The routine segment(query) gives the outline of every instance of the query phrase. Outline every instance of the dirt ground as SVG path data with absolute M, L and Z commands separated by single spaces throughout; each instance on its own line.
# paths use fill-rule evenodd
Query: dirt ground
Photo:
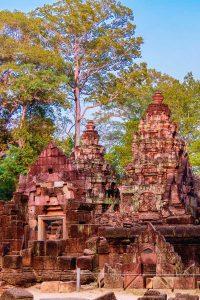
M 115 289 L 116 290 L 106 289 L 99 289 L 94 287 L 88 286 L 83 287 L 80 292 L 66 293 L 41 293 L 39 288 L 37 286 L 33 286 L 27 289 L 34 295 L 34 300 L 51 299 L 57 300 L 61 299 L 80 300 L 89 299 L 91 300 L 98 296 L 102 295 L 107 292 L 112 291 L 115 293 L 117 300 L 137 300 L 137 298 L 143 295 L 146 290 L 130 290 L 126 291 Z M 184 290 L 186 291 L 175 290 L 173 294 L 170 290 L 160 290 L 160 292 L 165 293 L 167 293 L 168 297 L 172 297 L 173 296 L 177 293 L 187 293 L 200 296 L 200 290 Z

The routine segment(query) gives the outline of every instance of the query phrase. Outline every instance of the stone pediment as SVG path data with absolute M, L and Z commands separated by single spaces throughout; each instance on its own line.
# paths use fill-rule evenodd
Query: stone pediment
M 163 274 L 180 274 L 183 270 L 183 265 L 180 256 L 175 252 L 174 248 L 170 243 L 166 242 L 165 237 L 155 229 L 155 227 L 150 223 L 148 223 L 146 229 L 140 233 L 140 234 L 136 239 L 135 243 L 133 245 L 133 251 L 135 251 L 135 261 L 145 264 L 151 264 L 156 263 L 156 273 Z
M 46 173 L 51 174 L 64 170 L 64 168 L 67 164 L 68 160 L 66 156 L 61 149 L 58 148 L 54 142 L 50 142 L 46 148 L 41 153 L 36 161 L 31 167 L 28 174 L 33 175 L 38 175 L 38 173 Z

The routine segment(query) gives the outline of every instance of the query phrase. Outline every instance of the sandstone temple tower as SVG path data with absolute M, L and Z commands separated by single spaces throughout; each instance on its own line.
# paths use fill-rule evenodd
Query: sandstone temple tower
M 138 132 L 134 135 L 132 147 L 133 155 L 133 162 L 127 168 L 126 176 L 122 190 L 122 201 L 121 206 L 123 210 L 131 212 L 135 221 L 150 221 L 155 222 L 180 223 L 184 224 L 193 222 L 197 214 L 197 200 L 195 197 L 194 184 L 185 144 L 183 140 L 179 137 L 176 124 L 170 118 L 171 113 L 169 107 L 163 103 L 163 97 L 160 92 L 156 92 L 153 97 L 153 102 L 148 107 L 145 115 L 140 122 Z

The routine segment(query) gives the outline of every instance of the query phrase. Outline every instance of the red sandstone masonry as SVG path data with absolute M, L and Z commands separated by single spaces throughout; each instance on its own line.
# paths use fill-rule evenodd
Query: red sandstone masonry
M 87 272 L 82 275 L 81 281 L 85 283 L 94 280 L 92 272 L 105 271 L 105 285 L 111 287 L 132 288 L 141 288 L 153 286 L 164 286 L 172 284 L 177 288 L 183 288 L 186 278 L 187 288 L 196 288 L 200 267 L 200 226 L 198 222 L 200 207 L 200 202 L 194 188 L 198 186 L 198 180 L 194 179 L 188 160 L 185 145 L 177 133 L 177 126 L 171 120 L 169 107 L 163 103 L 163 96 L 157 92 L 144 117 L 140 123 L 138 132 L 133 139 L 133 162 L 128 166 L 124 185 L 120 187 L 122 199 L 115 195 L 119 192 L 116 186 L 111 190 L 111 184 L 115 179 L 112 169 L 104 159 L 104 148 L 99 143 L 99 136 L 92 121 L 88 122 L 82 137 L 82 143 L 80 147 L 76 147 L 68 159 L 52 141 L 43 151 L 36 162 L 31 168 L 27 176 L 20 176 L 18 188 L 11 202 L 7 203 L 0 203 L 0 250 L 3 256 L 3 268 L 1 274 L 2 279 L 13 284 L 23 285 L 32 283 L 37 280 L 44 281 L 75 280 L 76 275 L 75 270 L 77 265 Z M 109 198 L 107 192 L 112 192 Z
M 125 185 L 121 189 L 122 198 L 121 209 L 131 213 L 134 220 L 139 222 L 143 220 L 152 221 L 159 223 L 162 220 L 167 223 L 182 223 L 184 224 L 193 223 L 196 216 L 197 207 L 194 207 L 193 200 L 196 196 L 195 194 L 193 177 L 189 163 L 187 154 L 183 140 L 178 136 L 176 124 L 173 123 L 170 118 L 171 113 L 168 106 L 163 103 L 163 95 L 158 91 L 153 97 L 153 103 L 148 106 L 146 113 L 139 125 L 139 130 L 133 138 L 133 162 L 127 168 L 127 175 L 124 181 Z

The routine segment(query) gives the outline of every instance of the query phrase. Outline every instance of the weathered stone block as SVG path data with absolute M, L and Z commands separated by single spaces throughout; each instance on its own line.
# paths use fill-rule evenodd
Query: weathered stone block
M 102 254 L 98 255 L 98 257 L 99 263 L 98 261 L 99 265 L 100 270 L 101 269 L 104 268 L 104 267 L 106 263 L 109 264 L 109 254 Z
M 38 270 L 43 270 L 44 268 L 44 256 L 33 256 L 32 264 L 33 268 L 33 269 Z
M 135 275 L 128 275 L 128 272 L 124 278 L 124 287 L 127 288 L 133 288 L 140 289 L 144 288 L 144 280 L 143 276 L 137 275 L 139 276 Z
M 195 289 L 195 285 L 196 281 L 195 277 L 189 276 L 181 276 L 179 277 L 175 277 L 174 280 L 174 289 Z
M 123 288 L 123 277 L 119 274 L 120 275 L 116 274 L 105 274 L 104 281 L 104 287 L 113 289 L 116 288 Z
M 60 282 L 59 288 L 59 292 L 62 293 L 70 293 L 76 291 L 76 281 L 70 281 L 66 282 Z
M 167 294 L 162 294 L 158 291 L 154 290 L 149 290 L 146 292 L 145 293 L 143 297 L 139 297 L 138 300 L 167 300 Z
M 14 286 L 30 286 L 30 284 L 34 283 L 36 279 L 35 275 L 31 269 L 24 269 L 23 271 L 20 269 L 3 269 L 1 272 L 1 277 L 3 281 Z
M 115 296 L 114 292 L 110 292 L 108 293 L 107 293 L 103 295 L 97 297 L 92 300 L 117 300 Z
M 82 254 L 85 248 L 85 238 L 82 237 L 80 233 L 80 235 L 81 236 L 78 240 L 77 238 L 77 252 Z
M 168 298 L 171 300 L 199 300 L 199 296 L 198 295 L 194 295 L 186 294 L 177 293 L 174 298 Z
M 45 242 L 43 241 L 34 241 L 32 245 L 33 249 L 33 255 L 36 256 L 44 256 L 45 254 Z
M 66 241 L 66 245 L 65 252 L 68 253 L 75 253 L 79 252 L 77 250 L 77 239 L 73 239 L 71 238 Z
M 153 288 L 156 289 L 173 289 L 174 287 L 174 277 L 156 276 L 154 277 L 153 278 Z
M 95 252 L 89 249 L 84 249 L 83 255 L 84 254 L 86 256 L 88 256 L 95 255 Z
M 50 281 L 48 282 L 42 282 L 40 290 L 42 291 L 40 292 L 47 293 L 54 293 L 59 292 L 60 281 Z
M 44 262 L 44 269 L 47 270 L 56 270 L 57 268 L 57 257 L 47 256 L 45 256 L 43 260 Z
M 103 241 L 103 243 L 102 241 L 98 247 L 98 254 L 107 254 L 111 251 L 109 251 L 109 246 L 107 242 L 108 241 Z
M 30 267 L 32 263 L 32 249 L 30 248 L 26 249 L 25 249 L 21 251 L 22 261 L 22 266 L 25 267 Z
M 61 252 L 60 245 L 59 241 L 53 241 L 49 240 L 47 241 L 46 242 L 46 255 L 49 256 L 56 257 L 54 256 L 58 256 L 62 253 L 59 252 Z
M 17 252 L 21 250 L 22 243 L 22 239 L 14 239 L 10 241 L 10 249 L 11 253 L 12 251 Z
M 78 257 L 77 260 L 77 267 L 83 270 L 90 270 L 90 272 L 93 268 L 93 257 L 91 256 L 80 256 L 82 257 Z
M 10 289 L 9 289 L 4 292 L 3 293 L 0 298 L 0 300 L 13 300 L 17 299 L 24 300 L 31 300 L 33 299 L 33 295 L 29 292 L 26 290 L 22 288 L 12 288 Z
M 74 257 L 65 256 L 61 256 L 57 258 L 58 269 L 63 271 L 66 270 L 72 270 L 76 269 L 76 258 Z
M 61 275 L 62 277 L 63 272 L 58 270 L 50 270 L 44 269 L 39 271 L 40 276 L 39 279 L 46 282 L 51 281 L 60 281 L 61 279 Z
M 21 268 L 22 264 L 22 257 L 19 255 L 7 255 L 3 257 L 2 264 L 3 268 L 17 269 Z

